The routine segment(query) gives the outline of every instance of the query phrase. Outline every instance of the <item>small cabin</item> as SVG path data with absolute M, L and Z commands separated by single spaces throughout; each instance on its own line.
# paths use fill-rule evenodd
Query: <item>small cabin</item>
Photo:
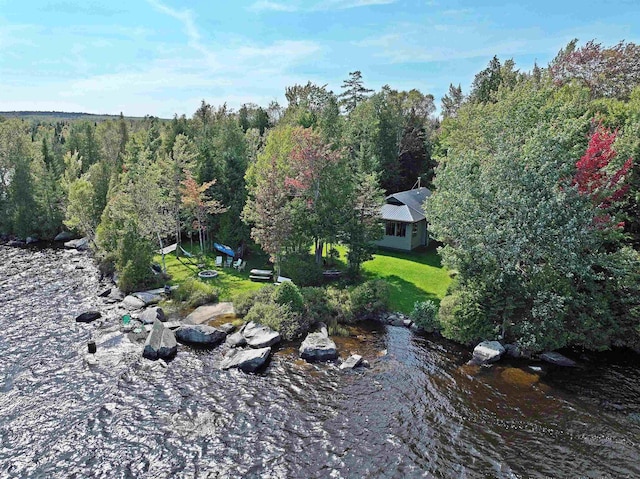
M 393 249 L 409 251 L 428 244 L 427 220 L 424 214 L 423 205 L 426 199 L 431 195 L 431 191 L 425 187 L 419 187 L 411 190 L 395 193 L 386 197 L 386 203 L 382 206 L 381 214 L 385 227 L 384 237 L 375 243 L 379 246 Z

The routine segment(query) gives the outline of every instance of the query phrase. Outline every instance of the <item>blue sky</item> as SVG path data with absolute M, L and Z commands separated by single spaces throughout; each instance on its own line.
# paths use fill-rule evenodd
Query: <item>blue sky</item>
M 640 1 L 507 1 L 329 0 L 319 1 L 285 0 L 224 1 L 220 0 L 111 0 L 0 0 L 0 110 L 53 110 L 172 117 L 174 113 L 192 115 L 202 99 L 217 106 L 225 102 L 234 109 L 247 101 L 266 106 L 272 99 L 284 104 L 284 87 L 309 81 L 325 85 L 337 92 L 350 71 L 361 70 L 367 87 L 377 89 L 386 84 L 397 89 L 416 89 L 435 95 L 437 104 L 451 82 L 467 90 L 476 72 L 482 70 L 495 53 L 502 59 L 513 58 L 519 68 L 529 70 L 535 61 L 545 66 L 567 42 L 576 37 L 583 43 L 593 38 L 609 46 L 622 40 L 640 43 Z

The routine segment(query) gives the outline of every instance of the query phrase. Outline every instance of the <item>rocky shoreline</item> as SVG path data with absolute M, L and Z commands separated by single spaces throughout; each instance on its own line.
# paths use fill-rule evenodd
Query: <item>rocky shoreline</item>
M 223 360 L 224 369 L 235 367 L 248 371 L 255 371 L 266 364 L 271 353 L 271 348 L 281 341 L 278 334 L 263 327 L 259 336 L 278 336 L 273 342 L 254 339 L 256 324 L 244 325 L 234 332 L 235 326 L 229 323 L 214 327 L 202 323 L 213 321 L 221 317 L 237 319 L 231 303 L 220 303 L 202 306 L 181 320 L 168 321 L 162 309 L 156 305 L 167 297 L 164 288 L 123 295 L 111 278 L 102 278 L 96 297 L 102 304 L 97 308 L 79 312 L 76 322 L 87 323 L 101 319 L 101 323 L 96 332 L 106 329 L 112 334 L 115 327 L 134 344 L 145 344 L 143 350 L 150 350 L 146 343 L 158 343 L 160 353 L 147 352 L 144 356 L 150 359 L 170 359 L 178 347 L 171 345 L 175 342 L 200 346 L 213 347 L 223 343 L 230 348 L 244 348 L 237 351 L 261 350 L 259 361 L 247 352 L 240 355 L 236 352 Z M 535 356 L 525 355 L 514 344 L 503 344 L 497 341 L 483 341 L 473 349 L 470 364 L 489 366 L 503 358 L 526 359 L 536 362 L 542 361 L 559 367 L 578 367 L 577 362 L 555 351 L 548 351 Z M 299 356 L 306 361 L 333 361 L 342 369 L 361 367 L 369 362 L 356 352 L 342 361 L 339 356 L 335 343 L 329 336 L 325 325 L 319 324 L 302 341 L 299 348 Z M 439 334 L 426 331 L 401 312 L 387 312 L 370 319 L 383 325 L 408 328 L 415 334 Z M 59 246 L 62 242 L 65 248 L 85 253 L 88 249 L 87 238 L 75 239 L 66 231 L 54 238 Z M 0 240 L 8 246 L 25 247 L 40 243 L 36 238 L 28 238 L 26 242 L 4 236 Z M 121 325 L 121 318 L 126 315 L 133 317 L 130 325 Z M 76 270 L 85 268 L 79 260 L 74 262 Z M 246 357 L 248 366 L 244 366 L 241 357 Z M 157 335 L 166 339 L 158 342 Z M 153 336 L 154 326 L 157 331 Z

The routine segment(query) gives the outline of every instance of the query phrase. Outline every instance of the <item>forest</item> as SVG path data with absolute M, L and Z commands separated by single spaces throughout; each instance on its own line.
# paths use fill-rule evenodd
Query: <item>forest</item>
M 87 236 L 104 271 L 117 271 L 121 289 L 130 290 L 146 281 L 154 252 L 169 242 L 191 240 L 203 250 L 214 241 L 237 247 L 248 242 L 267 253 L 278 270 L 284 256 L 320 264 L 327 244 L 342 244 L 347 248 L 350 274 L 355 276 L 374 251 L 372 242 L 384 233 L 378 212 L 386 194 L 411 188 L 419 180 L 434 192 L 425 205 L 431 237 L 440 244 L 439 252 L 454 281 L 432 321 L 445 337 L 465 343 L 483 339 L 505 339 L 531 351 L 573 346 L 599 350 L 617 346 L 640 347 L 640 215 L 640 170 L 637 161 L 640 145 L 640 47 L 630 42 L 607 47 L 592 41 L 581 46 L 572 40 L 548 66 L 520 72 L 513 60 L 494 57 L 476 76 L 467 94 L 452 83 L 437 116 L 434 96 L 417 90 L 399 91 L 385 85 L 378 91 L 367 89 L 360 71 L 350 73 L 338 94 L 314 83 L 286 87 L 286 105 L 244 105 L 236 111 L 203 102 L 191 117 L 129 119 L 124 117 L 100 121 L 0 118 L 0 234 L 50 239 L 65 228 Z

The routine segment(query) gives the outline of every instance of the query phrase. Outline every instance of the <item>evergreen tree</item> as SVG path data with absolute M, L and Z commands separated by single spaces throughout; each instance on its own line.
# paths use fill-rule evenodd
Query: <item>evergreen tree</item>
M 341 100 L 341 104 L 345 109 L 347 113 L 351 113 L 358 105 L 368 97 L 368 94 L 373 92 L 373 90 L 365 88 L 361 72 L 359 71 L 349 72 L 349 78 L 343 82 L 342 87 L 344 91 L 339 97 Z

